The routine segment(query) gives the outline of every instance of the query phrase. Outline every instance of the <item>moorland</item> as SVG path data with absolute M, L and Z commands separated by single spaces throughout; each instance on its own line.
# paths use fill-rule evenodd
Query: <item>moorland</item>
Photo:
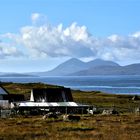
M 62 139 L 67 140 L 76 140 L 74 139 L 81 140 L 140 140 L 140 117 L 139 113 L 135 113 L 135 108 L 140 107 L 140 97 L 138 96 L 135 97 L 131 95 L 118 95 L 110 94 L 94 91 L 89 92 L 74 90 L 72 90 L 72 94 L 75 102 L 87 104 L 96 106 L 97 108 L 102 110 L 108 108 L 114 108 L 119 114 L 104 115 L 100 112 L 101 113 L 91 115 L 89 114 L 80 114 L 81 119 L 78 122 L 74 121 L 73 122 L 69 121 L 63 121 L 62 116 L 57 119 L 48 118 L 44 120 L 41 116 L 22 116 L 20 115 L 4 119 L 0 118 L 0 140 L 27 140 L 25 139 L 34 140 L 58 140 Z M 49 85 L 41 83 L 29 83 L 25 84 L 15 83 L 0 83 L 9 93 L 14 94 L 24 94 L 26 99 L 28 100 L 30 95 L 30 90 L 33 88 L 60 87 L 55 85 Z

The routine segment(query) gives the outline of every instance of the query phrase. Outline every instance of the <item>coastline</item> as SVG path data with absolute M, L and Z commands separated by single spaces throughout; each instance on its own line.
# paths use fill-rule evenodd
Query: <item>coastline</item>
M 107 93 L 120 94 L 128 94 L 139 95 L 140 91 L 140 76 L 135 76 L 130 75 L 132 76 L 99 76 L 81 77 L 73 76 L 60 76 L 34 77 L 0 77 L 0 81 L 5 82 L 25 83 L 41 83 L 55 85 L 59 85 L 67 87 L 72 89 L 86 91 L 99 91 Z

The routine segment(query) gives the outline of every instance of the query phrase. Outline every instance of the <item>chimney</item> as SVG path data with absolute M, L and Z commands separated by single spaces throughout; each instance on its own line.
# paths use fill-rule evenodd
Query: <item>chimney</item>
M 30 101 L 34 102 L 33 89 L 31 90 Z

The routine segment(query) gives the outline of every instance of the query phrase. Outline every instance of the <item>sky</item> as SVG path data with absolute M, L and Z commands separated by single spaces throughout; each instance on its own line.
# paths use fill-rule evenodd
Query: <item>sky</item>
M 117 62 L 121 65 L 125 65 L 133 63 L 140 63 L 140 18 L 139 14 L 140 4 L 140 0 L 0 0 L 0 72 L 20 72 L 18 73 L 27 72 L 46 71 L 53 68 L 59 64 L 73 57 L 85 61 L 89 61 L 98 58 Z

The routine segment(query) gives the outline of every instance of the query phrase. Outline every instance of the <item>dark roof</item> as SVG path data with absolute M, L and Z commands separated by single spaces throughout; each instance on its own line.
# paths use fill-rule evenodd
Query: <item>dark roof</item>
M 9 94 L 8 97 L 9 102 L 16 102 L 21 101 L 25 101 L 24 95 L 20 94 Z
M 3 94 L 3 100 L 9 100 L 9 102 L 14 102 L 25 101 L 24 96 L 25 95 L 17 94 Z
M 33 94 L 35 103 L 36 102 L 43 102 L 41 101 L 48 102 L 72 102 L 73 100 L 70 88 L 42 88 L 44 89 L 40 88 L 42 89 L 33 89 Z
M 0 86 L 0 94 L 5 95 L 9 94 L 9 93 L 4 87 Z

